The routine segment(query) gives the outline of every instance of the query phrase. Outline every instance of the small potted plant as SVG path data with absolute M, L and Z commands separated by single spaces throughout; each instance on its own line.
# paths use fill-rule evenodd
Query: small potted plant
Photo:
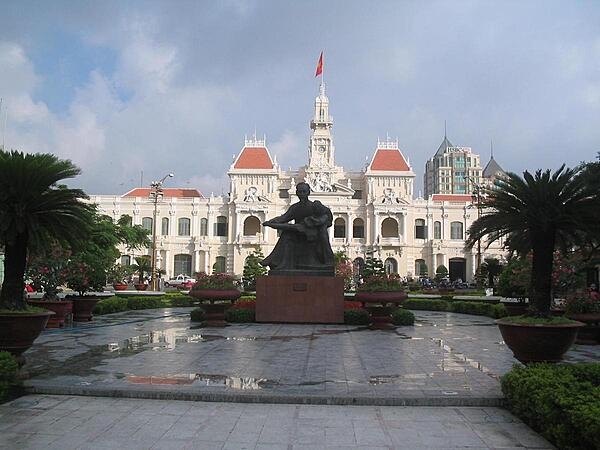
M 109 271 L 109 278 L 112 284 L 115 291 L 122 291 L 127 289 L 128 285 L 127 280 L 129 276 L 133 273 L 133 269 L 129 266 L 124 266 L 120 264 L 115 264 Z
M 73 321 L 90 321 L 93 317 L 92 312 L 95 305 L 102 298 L 97 295 L 91 295 L 90 292 L 103 292 L 106 281 L 106 277 L 107 271 L 105 265 L 102 261 L 93 258 L 91 254 L 81 253 L 71 258 L 67 267 L 66 283 L 68 287 L 78 294 L 74 296 L 67 296 L 73 299 Z
M 600 343 L 600 294 L 594 290 L 578 290 L 567 296 L 565 300 L 565 316 L 571 319 L 576 320 L 585 324 L 585 326 L 579 329 L 576 340 L 577 344 L 595 344 Z
M 196 281 L 190 290 L 188 295 L 200 299 L 203 303 L 202 307 L 206 313 L 206 321 L 209 326 L 222 326 L 226 325 L 225 318 L 225 313 L 232 303 L 241 296 L 241 292 L 237 287 L 237 281 L 233 276 L 223 273 L 216 273 L 209 275 L 203 272 L 196 274 Z
M 27 266 L 26 276 L 30 281 L 30 285 L 34 288 L 36 292 L 44 292 L 41 299 L 28 298 L 27 302 L 31 305 L 47 309 L 54 312 L 54 315 L 50 317 L 46 326 L 49 328 L 55 328 L 64 327 L 66 319 L 72 312 L 72 301 L 67 299 L 61 299 L 58 294 L 62 291 L 60 287 L 66 280 L 66 270 L 68 259 L 70 252 L 63 250 L 57 245 L 53 245 L 46 255 L 32 257 Z

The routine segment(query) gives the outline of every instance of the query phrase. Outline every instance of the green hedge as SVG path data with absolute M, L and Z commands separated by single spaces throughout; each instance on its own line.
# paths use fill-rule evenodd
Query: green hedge
M 248 323 L 255 322 L 255 309 L 234 309 L 232 308 L 225 311 L 225 318 L 227 322 L 242 323 Z
M 500 304 L 493 304 L 484 302 L 464 301 L 454 301 L 449 304 L 450 308 L 450 311 L 458 313 L 463 313 L 475 315 L 482 315 L 497 318 L 503 317 L 507 315 L 504 305 Z
M 404 308 L 415 310 L 443 311 L 447 311 L 449 309 L 448 302 L 443 300 L 437 299 L 421 299 L 419 298 L 415 299 L 407 298 L 402 304 Z
M 14 394 L 14 390 L 18 388 L 21 384 L 18 374 L 19 374 L 19 369 L 18 364 L 15 358 L 11 353 L 4 351 L 0 351 L 0 404 L 11 398 L 11 394 Z
M 360 308 L 354 309 L 348 309 L 344 310 L 344 323 L 350 325 L 367 325 L 371 322 L 371 318 L 369 313 L 367 310 Z
M 414 325 L 415 318 L 414 314 L 410 311 L 406 309 L 402 308 L 397 308 L 392 312 L 391 316 L 393 324 L 399 326 Z
M 96 315 L 101 315 L 131 310 L 150 309 L 169 307 L 184 307 L 193 306 L 194 299 L 192 297 L 178 293 L 167 293 L 160 296 L 115 296 L 104 299 L 97 303 L 93 312 Z
M 204 309 L 198 307 L 193 309 L 190 313 L 190 317 L 192 322 L 204 322 L 206 314 Z
M 590 364 L 565 365 L 533 364 L 526 367 L 516 366 L 501 379 L 502 390 L 506 398 L 508 409 L 535 430 L 541 434 L 560 449 L 600 449 L 600 362 Z

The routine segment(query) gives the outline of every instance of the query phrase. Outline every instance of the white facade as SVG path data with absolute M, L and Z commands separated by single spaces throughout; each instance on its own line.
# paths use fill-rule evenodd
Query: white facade
M 443 264 L 449 269 L 452 279 L 472 280 L 477 264 L 477 248 L 465 253 L 464 246 L 466 230 L 477 217 L 477 209 L 469 195 L 433 195 L 426 199 L 413 199 L 414 173 L 395 140 L 379 141 L 369 165 L 361 172 L 347 172 L 335 164 L 335 150 L 332 132 L 333 120 L 329 113 L 329 100 L 322 85 L 316 100 L 309 141 L 307 165 L 295 171 L 283 171 L 268 151 L 265 141 L 254 138 L 247 141 L 229 170 L 230 192 L 228 196 L 211 197 L 169 196 L 170 189 L 165 189 L 165 197 L 157 206 L 157 267 L 165 269 L 168 277 L 182 273 L 211 272 L 215 266 L 234 274 L 242 274 L 245 259 L 258 245 L 267 256 L 277 242 L 277 231 L 261 225 L 264 220 L 283 214 L 295 201 L 295 183 L 307 181 L 312 187 L 311 199 L 320 201 L 331 209 L 335 221 L 329 232 L 333 251 L 344 251 L 351 260 L 364 259 L 369 251 L 385 261 L 387 268 L 404 276 L 417 277 L 423 263 L 427 265 L 429 276 L 433 276 L 437 267 Z M 134 224 L 151 224 L 154 206 L 147 196 L 134 196 L 135 192 L 120 196 L 93 196 L 92 201 L 98 204 L 101 211 L 115 219 L 124 214 L 132 215 Z M 499 243 L 488 249 L 482 244 L 480 258 L 503 255 Z

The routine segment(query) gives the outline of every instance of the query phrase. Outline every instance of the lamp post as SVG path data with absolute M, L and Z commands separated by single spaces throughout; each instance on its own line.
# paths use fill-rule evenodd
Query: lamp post
M 150 189 L 149 198 L 153 203 L 152 239 L 151 256 L 151 289 L 156 292 L 157 289 L 156 264 L 156 237 L 157 207 L 158 203 L 163 197 L 163 182 L 169 177 L 173 177 L 174 173 L 169 173 L 158 181 L 155 181 L 150 184 Z
M 470 176 L 469 178 L 469 182 L 470 180 L 474 187 L 473 191 L 472 198 L 476 205 L 477 211 L 477 219 L 479 219 L 481 215 L 481 192 L 482 186 L 474 181 Z M 476 269 L 476 273 L 479 273 L 481 266 L 481 239 L 477 239 L 477 246 Z

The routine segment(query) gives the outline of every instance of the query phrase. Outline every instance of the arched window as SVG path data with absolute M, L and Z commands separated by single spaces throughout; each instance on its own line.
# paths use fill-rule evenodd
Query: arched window
M 463 223 L 461 222 L 455 221 L 457 222 L 451 222 L 450 228 L 451 234 L 451 239 L 462 240 L 463 238 Z
M 426 261 L 422 259 L 419 259 L 415 260 L 415 270 L 416 276 L 421 277 L 426 277 L 429 275 L 428 272 L 428 268 L 425 262 Z
M 434 239 L 442 239 L 441 226 L 441 222 L 439 221 L 435 221 L 434 224 Z
M 207 236 L 208 234 L 208 219 L 206 218 L 201 218 L 200 223 L 200 235 L 203 236 Z
M 396 238 L 399 236 L 398 227 L 398 223 L 395 219 L 391 218 L 387 218 L 382 221 L 381 226 L 381 236 L 385 238 L 385 237 Z
M 165 217 L 163 217 L 161 223 L 161 234 L 165 236 L 168 235 L 169 235 L 169 218 Z
M 189 218 L 182 218 L 178 219 L 178 235 L 181 236 L 190 236 L 190 223 L 191 223 Z
M 226 258 L 223 256 L 217 256 L 215 262 L 213 266 L 213 273 L 225 273 L 226 271 Z
M 245 219 L 243 228 L 243 232 L 244 236 L 253 236 L 257 235 L 260 231 L 261 222 L 258 218 L 254 216 L 250 216 Z
M 191 276 L 192 272 L 192 256 L 188 254 L 178 254 L 174 256 L 174 275 L 184 274 L 190 276 Z
M 227 218 L 224 216 L 218 216 L 217 219 L 216 223 L 214 224 L 215 232 L 215 236 L 227 236 Z
M 122 255 L 120 259 L 120 264 L 123 266 L 129 266 L 131 263 L 131 259 L 129 255 Z
M 397 262 L 394 258 L 387 258 L 384 263 L 384 267 L 387 274 L 398 273 L 398 269 Z
M 418 239 L 426 239 L 426 229 L 425 220 L 423 219 L 416 219 L 415 222 L 415 238 Z
M 359 218 L 355 218 L 353 222 L 353 237 L 356 238 L 364 238 L 364 223 L 363 219 Z
M 143 217 L 142 220 L 142 227 L 147 230 L 151 232 L 153 231 L 152 225 L 153 223 L 153 219 L 150 217 Z
M 346 234 L 346 229 L 345 220 L 342 218 L 336 218 L 334 222 L 334 238 L 344 238 Z

